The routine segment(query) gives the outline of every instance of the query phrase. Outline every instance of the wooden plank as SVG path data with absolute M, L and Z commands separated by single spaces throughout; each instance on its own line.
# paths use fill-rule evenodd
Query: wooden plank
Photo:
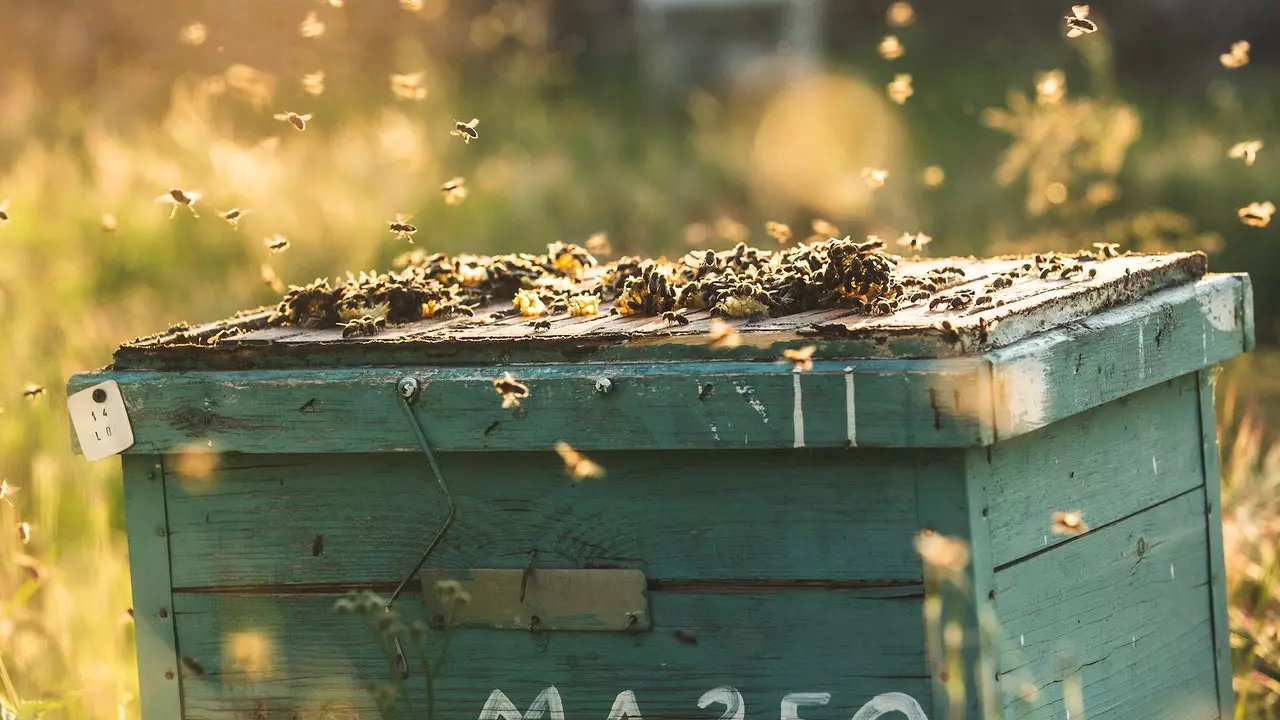
M 132 455 L 123 458 L 124 504 L 128 529 L 128 542 L 132 581 L 133 608 L 139 680 L 141 689 L 140 706 L 143 718 L 174 718 L 182 715 L 182 688 L 178 673 L 179 659 L 175 634 L 170 578 L 170 560 L 164 477 L 159 456 Z
M 1197 373 L 1197 381 L 1201 443 L 1206 499 L 1209 575 L 1211 592 L 1212 630 L 1220 716 L 1225 719 L 1235 717 L 1233 674 L 1228 617 L 1228 598 L 1222 527 L 1222 508 L 1216 416 L 1215 411 L 1213 370 L 1205 369 Z
M 741 580 L 882 582 L 893 586 L 920 580 L 920 567 L 910 542 L 916 526 L 915 463 L 931 461 L 932 453 L 916 459 L 883 451 L 835 451 L 798 453 L 735 452 L 601 453 L 592 457 L 608 469 L 608 477 L 576 484 L 567 478 L 555 453 L 442 454 L 437 458 L 458 508 L 457 521 L 428 563 L 429 568 L 525 568 L 534 548 L 539 568 L 632 567 L 659 581 Z M 444 514 L 442 499 L 421 455 L 222 456 L 223 465 L 206 475 L 181 475 L 168 484 L 175 587 L 394 582 L 407 572 L 436 532 Z M 942 460 L 933 459 L 932 472 L 948 472 Z
M 990 537 L 983 512 L 987 505 L 985 485 L 972 472 L 972 452 L 951 457 L 947 472 L 935 471 L 933 462 L 922 466 L 916 477 L 918 527 L 965 542 L 971 559 L 962 573 L 962 584 L 926 579 L 926 598 L 939 603 L 935 623 L 925 622 L 925 632 L 933 635 L 927 646 L 935 649 L 930 659 L 934 702 L 930 717 L 981 720 L 991 716 L 997 706 L 994 676 L 996 668 L 990 627 L 994 617 L 993 577 Z M 959 667 L 964 676 L 960 688 L 955 688 L 949 675 L 954 669 L 944 648 L 946 625 L 956 623 L 964 633 Z
M 1104 403 L 1235 356 L 1244 350 L 1247 318 L 1238 311 L 1249 281 L 1247 275 L 1216 275 L 1191 285 L 1170 289 L 1100 315 L 1050 331 L 984 355 L 992 363 L 996 438 L 1003 439 L 1026 433 Z
M 1064 718 L 1064 712 L 1082 713 L 1090 719 L 1147 717 L 1165 720 L 1208 720 L 1219 717 L 1210 600 L 1204 490 L 1195 489 L 1157 506 L 1084 535 L 996 572 L 995 581 L 1004 640 L 999 679 L 1006 719 Z
M 1097 407 L 981 452 L 975 467 L 986 481 L 993 564 L 998 567 L 1071 539 L 1051 532 L 1051 520 L 1053 511 L 1081 511 L 1087 525 L 1102 526 L 1203 484 L 1203 475 L 1197 378 L 1194 372 Z
M 437 451 L 550 450 L 558 439 L 585 450 L 870 447 L 943 447 L 980 445 L 989 440 L 985 366 L 978 360 L 817 362 L 812 371 L 796 376 L 787 363 L 693 363 L 609 365 L 586 364 L 484 368 L 390 368 L 170 373 L 128 371 L 74 376 L 73 391 L 110 377 L 119 383 L 136 437 L 130 453 L 171 452 L 186 447 L 222 452 L 271 453 L 348 452 L 421 452 L 399 402 L 396 383 L 409 374 L 424 384 L 414 408 Z M 532 390 L 518 412 L 503 409 L 491 381 L 509 369 Z M 601 377 L 611 380 L 608 393 L 595 389 Z
M 718 705 L 699 712 L 697 702 L 705 692 L 727 684 L 740 689 L 748 717 L 773 716 L 788 693 L 830 692 L 830 703 L 805 717 L 850 717 L 876 694 L 903 691 L 925 705 L 931 702 L 922 653 L 919 600 L 863 599 L 856 592 L 794 591 L 759 594 L 652 592 L 655 630 L 643 634 L 530 632 L 463 628 L 455 633 L 436 691 L 436 718 L 477 718 L 490 693 L 499 688 L 522 712 L 545 687 L 556 686 L 568 718 L 606 718 L 618 694 L 631 690 L 644 717 L 713 717 L 723 709 Z M 365 685 L 390 678 L 389 666 L 368 620 L 358 615 L 336 615 L 331 608 L 340 593 L 310 595 L 177 594 L 178 627 L 183 649 L 203 666 L 202 676 L 185 678 L 187 720 L 235 717 L 315 717 L 326 702 L 350 702 L 362 717 L 377 717 Z M 410 649 L 410 676 L 406 683 L 419 714 L 426 706 L 419 657 Z M 426 620 L 421 595 L 406 595 L 400 608 L 406 622 Z

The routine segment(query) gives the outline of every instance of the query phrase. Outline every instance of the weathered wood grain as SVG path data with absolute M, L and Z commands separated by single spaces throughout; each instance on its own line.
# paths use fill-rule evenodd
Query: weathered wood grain
M 995 573 L 996 602 L 1004 636 L 999 679 L 1007 719 L 1061 718 L 1076 703 L 1066 704 L 1077 681 L 1085 715 L 1089 718 L 1160 718 L 1164 720 L 1211 720 L 1219 715 L 1210 602 L 1208 544 L 1205 532 L 1205 492 L 1198 488 Z
M 1105 525 L 1204 484 L 1197 376 L 1192 373 L 1119 399 L 983 451 L 975 451 L 974 480 L 985 485 L 989 512 L 985 521 L 990 533 L 993 563 L 997 568 L 1070 539 L 1052 532 L 1051 521 L 1053 511 L 1081 511 L 1089 526 Z
M 992 363 L 995 415 L 994 430 L 997 440 L 1020 435 L 1133 392 L 1235 356 L 1246 349 L 1248 315 L 1242 310 L 1250 283 L 1246 275 L 1215 275 L 1190 285 L 1173 288 L 1091 318 L 1048 331 L 1011 346 L 984 355 Z
M 607 365 L 587 364 L 490 368 L 386 368 L 218 373 L 121 372 L 75 376 L 72 388 L 107 376 L 119 382 L 136 440 L 128 452 L 172 452 L 185 447 L 198 451 L 262 453 L 359 452 L 421 452 L 399 404 L 397 381 L 410 374 L 424 384 L 414 408 L 437 451 L 550 450 L 558 439 L 584 450 L 845 447 L 852 441 L 859 447 L 937 447 L 981 445 L 987 419 L 985 369 L 978 360 L 820 362 L 796 380 L 788 363 L 687 363 Z M 517 412 L 505 409 L 491 382 L 508 369 L 532 391 Z M 602 377 L 610 380 L 607 394 L 596 387 Z
M 1222 508 L 1217 431 L 1218 427 L 1215 414 L 1213 370 L 1206 369 L 1197 372 L 1197 382 L 1202 453 L 1205 483 L 1212 621 L 1219 706 L 1221 718 L 1233 718 L 1235 714 L 1233 683 L 1233 669 L 1230 644 L 1230 632 L 1227 613 L 1228 599 L 1222 524 Z
M 177 653 L 170 578 L 171 561 L 169 547 L 164 480 L 159 456 L 133 455 L 123 459 L 125 517 L 129 526 L 128 543 L 131 568 L 135 637 L 141 693 L 139 703 L 144 718 L 180 718 L 182 710 L 182 690 L 178 673 L 179 657 Z
M 493 689 L 502 689 L 523 712 L 543 688 L 554 685 L 562 696 L 568 718 L 606 718 L 618 693 L 633 690 L 644 718 L 717 717 L 722 706 L 699 710 L 696 702 L 704 692 L 725 684 L 739 688 L 745 700 L 747 717 L 775 717 L 785 694 L 796 692 L 830 692 L 830 704 L 805 717 L 849 717 L 877 693 L 906 692 L 927 706 L 931 702 L 921 646 L 920 600 L 862 599 L 856 592 L 789 591 L 752 595 L 652 592 L 654 631 L 632 635 L 608 633 L 546 633 L 538 636 L 524 631 L 460 629 L 454 637 L 436 691 L 437 718 L 474 718 Z M 180 593 L 176 595 L 182 652 L 200 661 L 204 674 L 184 677 L 186 719 L 271 716 L 314 718 L 325 701 L 352 702 L 363 717 L 376 717 L 365 686 L 371 680 L 387 680 L 390 670 L 367 619 L 357 615 L 337 615 L 331 610 L 338 595 L 237 595 Z M 419 659 L 410 651 L 410 697 L 420 713 L 426 705 Z M 406 622 L 425 619 L 421 595 L 406 595 L 400 607 Z M 267 649 L 251 656 L 245 648 Z
M 554 453 L 495 453 L 482 456 L 440 455 L 439 462 L 458 507 L 457 521 L 429 562 L 431 568 L 525 568 L 530 550 L 538 549 L 537 566 L 549 568 L 635 567 L 653 580 L 918 581 L 922 574 L 910 540 L 917 527 L 915 478 L 940 475 L 962 482 L 959 468 L 925 455 L 917 458 L 881 451 L 813 451 L 801 453 L 732 452 L 600 453 L 593 457 L 609 471 L 607 477 L 576 484 L 564 476 L 562 463 Z M 225 464 L 207 476 L 184 475 L 170 467 L 167 481 L 174 587 L 393 582 L 410 569 L 444 518 L 443 502 L 423 457 L 406 455 L 224 456 Z

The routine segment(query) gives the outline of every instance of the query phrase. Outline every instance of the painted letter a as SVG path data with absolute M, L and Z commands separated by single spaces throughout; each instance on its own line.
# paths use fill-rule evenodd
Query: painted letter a
M 527 712 L 522 715 L 506 695 L 499 689 L 493 690 L 481 710 L 477 720 L 565 720 L 561 697 L 557 689 L 553 685 L 539 693 L 530 706 Z

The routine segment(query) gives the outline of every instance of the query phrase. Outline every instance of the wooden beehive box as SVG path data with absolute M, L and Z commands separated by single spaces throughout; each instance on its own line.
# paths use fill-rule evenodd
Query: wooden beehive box
M 481 327 L 462 317 L 391 328 L 373 338 L 343 340 L 339 331 L 264 327 L 265 313 L 232 320 L 250 332 L 212 346 L 200 342 L 228 323 L 137 341 L 119 349 L 111 368 L 71 379 L 72 393 L 111 379 L 119 384 L 134 437 L 123 461 L 144 718 L 328 719 L 377 718 L 367 685 L 393 672 L 366 621 L 334 612 L 335 601 L 357 586 L 389 595 L 443 524 L 447 507 L 414 427 L 419 425 L 456 503 L 456 518 L 422 571 L 426 579 L 460 578 L 473 594 L 434 687 L 437 718 L 536 718 L 707 718 L 1061 718 L 1081 707 L 1089 718 L 1207 719 L 1232 717 L 1212 383 L 1213 366 L 1253 346 L 1250 284 L 1244 275 L 1208 275 L 1202 254 L 1130 255 L 1097 262 L 1097 277 L 1073 282 L 1031 279 L 999 292 L 1000 308 L 931 312 L 919 305 L 876 319 L 830 310 L 735 323 L 745 343 L 734 350 L 708 349 L 705 311 L 683 327 L 650 317 L 557 317 L 544 333 L 517 318 Z M 972 561 L 940 592 L 914 543 L 922 530 L 966 541 Z M 575 484 L 552 448 L 561 439 L 590 455 L 609 475 Z M 972 285 L 1021 261 L 996 259 L 907 263 L 907 273 L 958 261 Z M 406 621 L 436 622 L 433 598 L 415 581 L 396 604 Z M 504 409 L 490 381 L 509 371 L 532 389 L 518 410 Z M 778 359 L 784 348 L 817 345 L 813 369 L 799 374 Z M 1079 535 L 1054 533 L 1054 511 L 1079 511 L 1089 531 Z M 417 712 L 426 708 L 419 658 L 410 652 L 408 685 Z M 945 642 L 933 618 L 964 630 Z M 402 398 L 406 377 L 419 389 Z

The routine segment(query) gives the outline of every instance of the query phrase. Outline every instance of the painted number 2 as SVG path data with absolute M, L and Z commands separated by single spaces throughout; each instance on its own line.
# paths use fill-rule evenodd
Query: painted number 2
M 542 691 L 535 699 L 527 712 L 522 714 L 501 690 L 494 689 L 482 709 L 478 720 L 566 720 L 559 691 L 553 686 Z M 891 692 L 875 696 L 855 713 L 851 720 L 875 720 L 890 713 L 900 713 L 908 720 L 929 720 L 918 702 L 911 696 L 903 693 Z M 725 709 L 718 720 L 745 720 L 745 703 L 740 691 L 730 686 L 721 686 L 705 692 L 698 700 L 698 708 L 705 709 L 712 705 L 723 705 Z M 826 706 L 832 696 L 828 693 L 789 693 L 781 700 L 780 720 L 801 720 L 798 708 Z M 625 691 L 617 696 L 606 720 L 642 720 L 634 691 Z

